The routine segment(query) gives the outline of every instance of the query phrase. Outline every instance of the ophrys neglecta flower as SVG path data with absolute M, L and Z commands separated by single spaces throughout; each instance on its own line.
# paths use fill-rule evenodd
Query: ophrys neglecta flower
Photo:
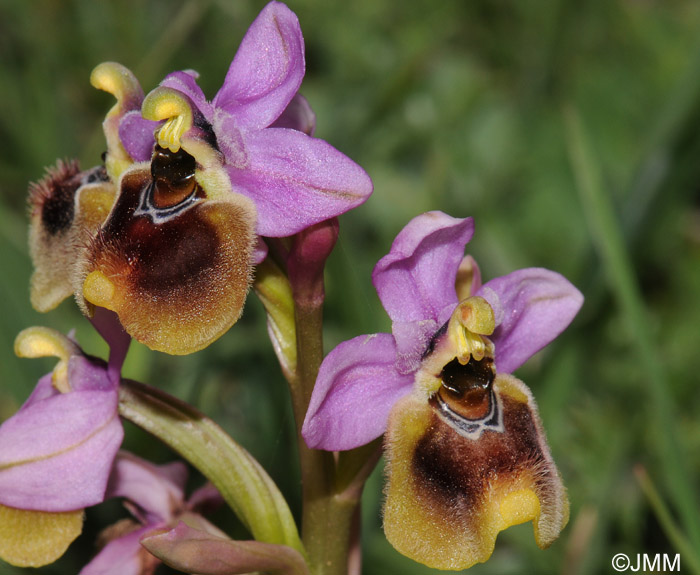
M 31 296 L 37 309 L 48 310 L 73 291 L 87 316 L 97 305 L 116 312 L 129 334 L 154 349 L 180 355 L 201 349 L 222 335 L 240 316 L 253 273 L 253 265 L 265 258 L 266 246 L 262 238 L 291 236 L 314 224 L 335 217 L 366 201 L 373 187 L 365 171 L 326 142 L 312 137 L 315 120 L 307 102 L 298 93 L 305 69 L 303 39 L 297 18 L 285 5 L 271 1 L 251 25 L 229 69 L 223 85 L 211 102 L 205 98 L 192 71 L 174 72 L 146 97 L 132 73 L 116 63 L 101 64 L 92 72 L 92 84 L 113 94 L 118 100 L 103 122 L 108 147 L 104 167 L 81 172 L 76 164 L 60 165 L 38 184 L 32 198 L 33 251 L 36 268 Z
M 361 336 L 340 344 L 328 354 L 321 367 L 302 433 L 310 447 L 331 450 L 347 450 L 369 442 L 385 433 L 388 481 L 383 523 L 388 539 L 400 552 L 431 567 L 460 570 L 487 559 L 493 551 L 497 533 L 508 526 L 532 520 L 538 545 L 545 547 L 552 543 L 568 520 L 568 500 L 547 445 L 534 400 L 526 385 L 509 374 L 561 333 L 582 305 L 582 296 L 563 276 L 542 268 L 523 269 L 482 284 L 479 269 L 464 249 L 474 233 L 472 218 L 456 219 L 437 211 L 414 218 L 395 239 L 390 251 L 374 268 L 373 281 L 383 305 L 392 320 L 392 333 Z

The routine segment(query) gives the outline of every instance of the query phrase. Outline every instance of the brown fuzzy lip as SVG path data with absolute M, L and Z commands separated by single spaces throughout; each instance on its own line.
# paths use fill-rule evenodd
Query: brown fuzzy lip
M 466 513 L 481 501 L 490 482 L 497 478 L 513 477 L 523 473 L 533 473 L 539 476 L 539 470 L 548 466 L 539 442 L 538 431 L 527 405 L 506 397 L 502 397 L 505 432 L 502 433 L 486 430 L 478 441 L 471 440 L 458 434 L 434 412 L 430 428 L 417 444 L 412 461 L 413 474 L 421 485 L 431 486 L 424 492 L 426 496 L 445 508 L 458 508 Z
M 110 217 L 95 238 L 92 248 L 92 260 L 101 261 L 101 254 L 111 254 L 105 261 L 113 261 L 117 268 L 111 272 L 128 278 L 132 288 L 141 293 L 150 293 L 154 297 L 165 298 L 185 282 L 201 277 L 205 271 L 217 267 L 218 239 L 216 233 L 202 220 L 197 210 L 185 210 L 176 218 L 159 224 L 153 223 L 147 214 L 137 215 L 137 207 L 142 201 L 150 182 L 147 170 L 123 177 L 121 196 Z

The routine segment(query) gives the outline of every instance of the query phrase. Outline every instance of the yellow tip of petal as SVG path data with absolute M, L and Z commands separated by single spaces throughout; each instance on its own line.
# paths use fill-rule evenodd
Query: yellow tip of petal
M 157 121 L 167 120 L 156 134 L 157 141 L 161 147 L 169 149 L 173 152 L 177 152 L 181 146 L 181 137 L 192 127 L 193 121 L 192 111 L 189 102 L 182 94 L 167 88 L 161 87 L 152 91 L 145 99 L 142 105 L 142 114 L 144 118 Z
M 72 541 L 81 534 L 83 522 L 83 510 L 60 513 L 51 513 L 16 509 L 0 505 L 0 558 L 13 565 L 20 567 L 38 567 L 52 563 L 62 556 Z
M 24 330 L 16 337 L 14 349 L 17 356 L 22 358 L 57 357 L 62 360 L 66 360 L 72 355 L 79 353 L 79 349 L 77 345 L 67 337 L 56 330 L 45 327 L 31 327 Z
M 493 310 L 487 301 L 483 297 L 475 296 L 467 299 L 460 303 L 456 310 L 460 324 L 472 333 L 483 335 L 488 335 L 492 334 L 495 328 L 495 318 Z
M 530 489 L 523 489 L 512 492 L 508 495 L 500 502 L 499 509 L 503 524 L 502 529 L 530 521 L 535 520 L 540 514 L 540 503 L 535 493 Z
M 116 290 L 114 283 L 103 273 L 99 271 L 94 271 L 88 274 L 83 284 L 83 295 L 86 300 L 94 305 L 115 311 L 113 303 Z
M 131 100 L 142 96 L 142 91 L 139 83 L 131 71 L 122 65 L 115 62 L 104 62 L 95 67 L 91 73 L 90 80 L 91 85 L 96 88 L 112 94 L 117 99 L 117 103 L 110 112 L 110 115 L 119 113 L 122 105 Z
M 60 359 L 53 372 L 53 385 L 63 393 L 70 392 L 70 388 L 67 377 L 68 361 L 72 355 L 80 354 L 80 348 L 70 339 L 56 330 L 45 327 L 32 327 L 24 330 L 17 336 L 14 347 L 15 353 L 19 358 L 56 357 Z
M 493 310 L 485 299 L 478 296 L 468 298 L 460 303 L 453 313 L 448 325 L 449 337 L 456 349 L 455 355 L 462 364 L 466 364 L 472 356 L 479 361 L 486 355 L 491 355 L 493 350 L 491 342 L 484 336 L 490 335 L 495 330 L 495 319 Z

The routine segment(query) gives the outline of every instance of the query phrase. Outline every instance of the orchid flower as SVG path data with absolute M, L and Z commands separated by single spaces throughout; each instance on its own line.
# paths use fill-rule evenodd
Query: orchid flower
M 307 101 L 298 94 L 305 70 L 303 37 L 296 16 L 285 5 L 271 1 L 251 25 L 215 98 L 209 103 L 196 82 L 197 74 L 191 71 L 174 72 L 146 97 L 133 73 L 116 63 L 101 63 L 90 76 L 93 85 L 114 95 L 118 99 L 103 123 L 107 145 L 105 167 L 81 172 L 76 163 L 60 164 L 32 189 L 32 252 L 36 270 L 32 285 L 32 300 L 36 308 L 46 312 L 74 292 L 80 307 L 89 318 L 98 306 L 115 312 L 128 333 L 153 349 L 182 355 L 204 348 L 227 331 L 240 316 L 253 275 L 253 265 L 263 260 L 268 249 L 262 238 L 291 236 L 319 222 L 331 219 L 363 203 L 372 192 L 372 182 L 362 168 L 323 140 L 312 138 L 316 120 Z
M 497 533 L 508 526 L 532 520 L 538 545 L 544 548 L 554 541 L 568 520 L 568 503 L 565 490 L 548 449 L 534 399 L 525 384 L 509 374 L 565 330 L 583 303 L 581 293 L 559 274 L 540 268 L 523 269 L 482 284 L 477 264 L 463 252 L 473 233 L 473 219 L 456 219 L 437 211 L 415 217 L 398 235 L 389 252 L 375 267 L 372 280 L 384 307 L 392 321 L 392 333 L 361 336 L 345 342 L 331 351 L 322 363 L 302 432 L 309 447 L 330 450 L 347 450 L 368 443 L 385 433 L 388 482 L 383 524 L 389 541 L 402 553 L 434 568 L 463 569 L 487 559 L 493 551 Z
M 220 533 L 199 515 L 200 511 L 213 509 L 224 500 L 210 483 L 195 491 L 189 500 L 185 500 L 185 487 L 188 473 L 184 463 L 176 462 L 164 465 L 155 465 L 126 452 L 120 452 L 115 459 L 107 490 L 106 498 L 125 497 L 125 505 L 134 516 L 134 520 L 123 520 L 104 532 L 102 538 L 109 540 L 92 561 L 81 570 L 80 575 L 112 574 L 119 575 L 136 575 L 152 571 L 160 561 L 146 551 L 140 544 L 141 539 L 174 527 L 182 519 L 199 526 L 203 525 Z
M 60 359 L 53 372 L 41 378 L 32 394 L 18 412 L 0 425 L 0 557 L 13 564 L 24 566 L 37 566 L 49 563 L 60 557 L 82 529 L 83 508 L 103 502 L 113 460 L 122 441 L 123 429 L 117 413 L 119 374 L 128 343 L 121 333 L 111 333 L 112 350 L 109 364 L 85 355 L 73 340 L 52 329 L 35 327 L 20 332 L 15 344 L 16 353 L 22 357 L 56 356 Z M 103 334 L 110 335 L 110 322 L 98 313 L 96 325 Z

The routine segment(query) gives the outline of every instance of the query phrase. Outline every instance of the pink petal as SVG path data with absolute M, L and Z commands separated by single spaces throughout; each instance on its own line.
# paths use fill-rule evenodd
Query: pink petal
M 431 319 L 408 322 L 394 322 L 392 326 L 392 333 L 394 337 L 397 349 L 397 354 L 395 367 L 400 374 L 411 374 L 418 370 L 420 366 L 422 358 L 429 345 L 431 340 L 442 324 Z
M 355 338 L 342 343 L 328 354 L 321 366 L 301 433 L 309 447 L 331 451 L 347 450 L 370 442 L 383 434 L 386 428 L 389 413 L 395 402 L 411 390 L 413 379 L 412 375 L 401 375 L 395 369 L 396 350 L 392 336 L 388 334 L 374 334 Z
M 146 514 L 146 522 L 151 523 L 168 521 L 172 518 L 174 510 L 182 506 L 184 499 L 184 489 L 187 478 L 187 468 L 183 462 L 175 462 L 165 465 L 156 465 L 126 452 L 120 452 L 115 461 L 110 479 L 106 497 L 124 497 L 141 508 Z
M 141 162 L 150 161 L 155 143 L 154 133 L 161 123 L 159 122 L 144 119 L 141 115 L 141 110 L 129 112 L 124 115 L 119 124 L 119 136 L 123 146 L 131 157 L 136 162 Z
M 286 128 L 300 131 L 312 137 L 316 126 L 316 117 L 309 103 L 303 95 L 297 93 L 282 114 L 270 127 Z
M 104 364 L 79 356 L 72 356 L 68 365 L 68 378 L 72 391 L 58 394 L 51 384 L 51 374 L 41 378 L 34 392 L 18 412 L 0 425 L 0 503 L 24 509 L 34 509 L 48 511 L 65 511 L 77 509 L 102 502 L 113 460 L 123 438 L 123 430 L 117 414 L 117 384 L 110 379 Z
M 262 11 L 249 28 L 227 73 L 223 86 L 214 99 L 213 105 L 235 116 L 240 129 L 260 129 L 268 126 L 280 116 L 298 90 L 304 75 L 305 69 L 303 36 L 296 15 L 283 4 L 271 1 Z
M 140 538 L 154 529 L 151 525 L 131 532 L 110 542 L 80 571 L 79 575 L 141 575 L 144 571 L 143 559 L 149 555 L 140 543 Z
M 13 507 L 51 511 L 65 511 L 78 509 L 99 503 L 103 500 L 112 462 L 123 438 L 123 430 L 117 414 L 116 392 L 96 391 L 78 391 L 65 394 L 60 394 L 34 403 L 0 425 L 0 503 Z
M 384 307 L 394 322 L 410 322 L 426 320 L 441 321 L 444 308 L 457 304 L 455 285 L 457 271 L 464 254 L 464 248 L 471 238 L 474 230 L 472 218 L 457 219 L 436 210 L 418 216 L 409 222 L 395 239 L 388 255 L 379 261 L 373 270 L 373 282 Z
M 476 295 L 484 297 L 494 309 L 497 327 L 491 338 L 495 346 L 495 358 L 497 370 L 506 373 L 512 372 L 559 335 L 571 322 L 583 304 L 583 296 L 571 283 L 558 273 L 542 268 L 526 268 L 492 280 L 483 285 Z
M 311 225 L 339 215 L 363 203 L 372 192 L 372 181 L 361 167 L 324 141 L 312 138 L 298 131 L 280 128 L 270 128 L 246 136 L 247 165 L 242 169 L 229 168 L 229 174 L 235 191 L 250 197 L 255 202 L 258 212 L 258 234 L 267 237 L 283 237 L 291 235 Z

